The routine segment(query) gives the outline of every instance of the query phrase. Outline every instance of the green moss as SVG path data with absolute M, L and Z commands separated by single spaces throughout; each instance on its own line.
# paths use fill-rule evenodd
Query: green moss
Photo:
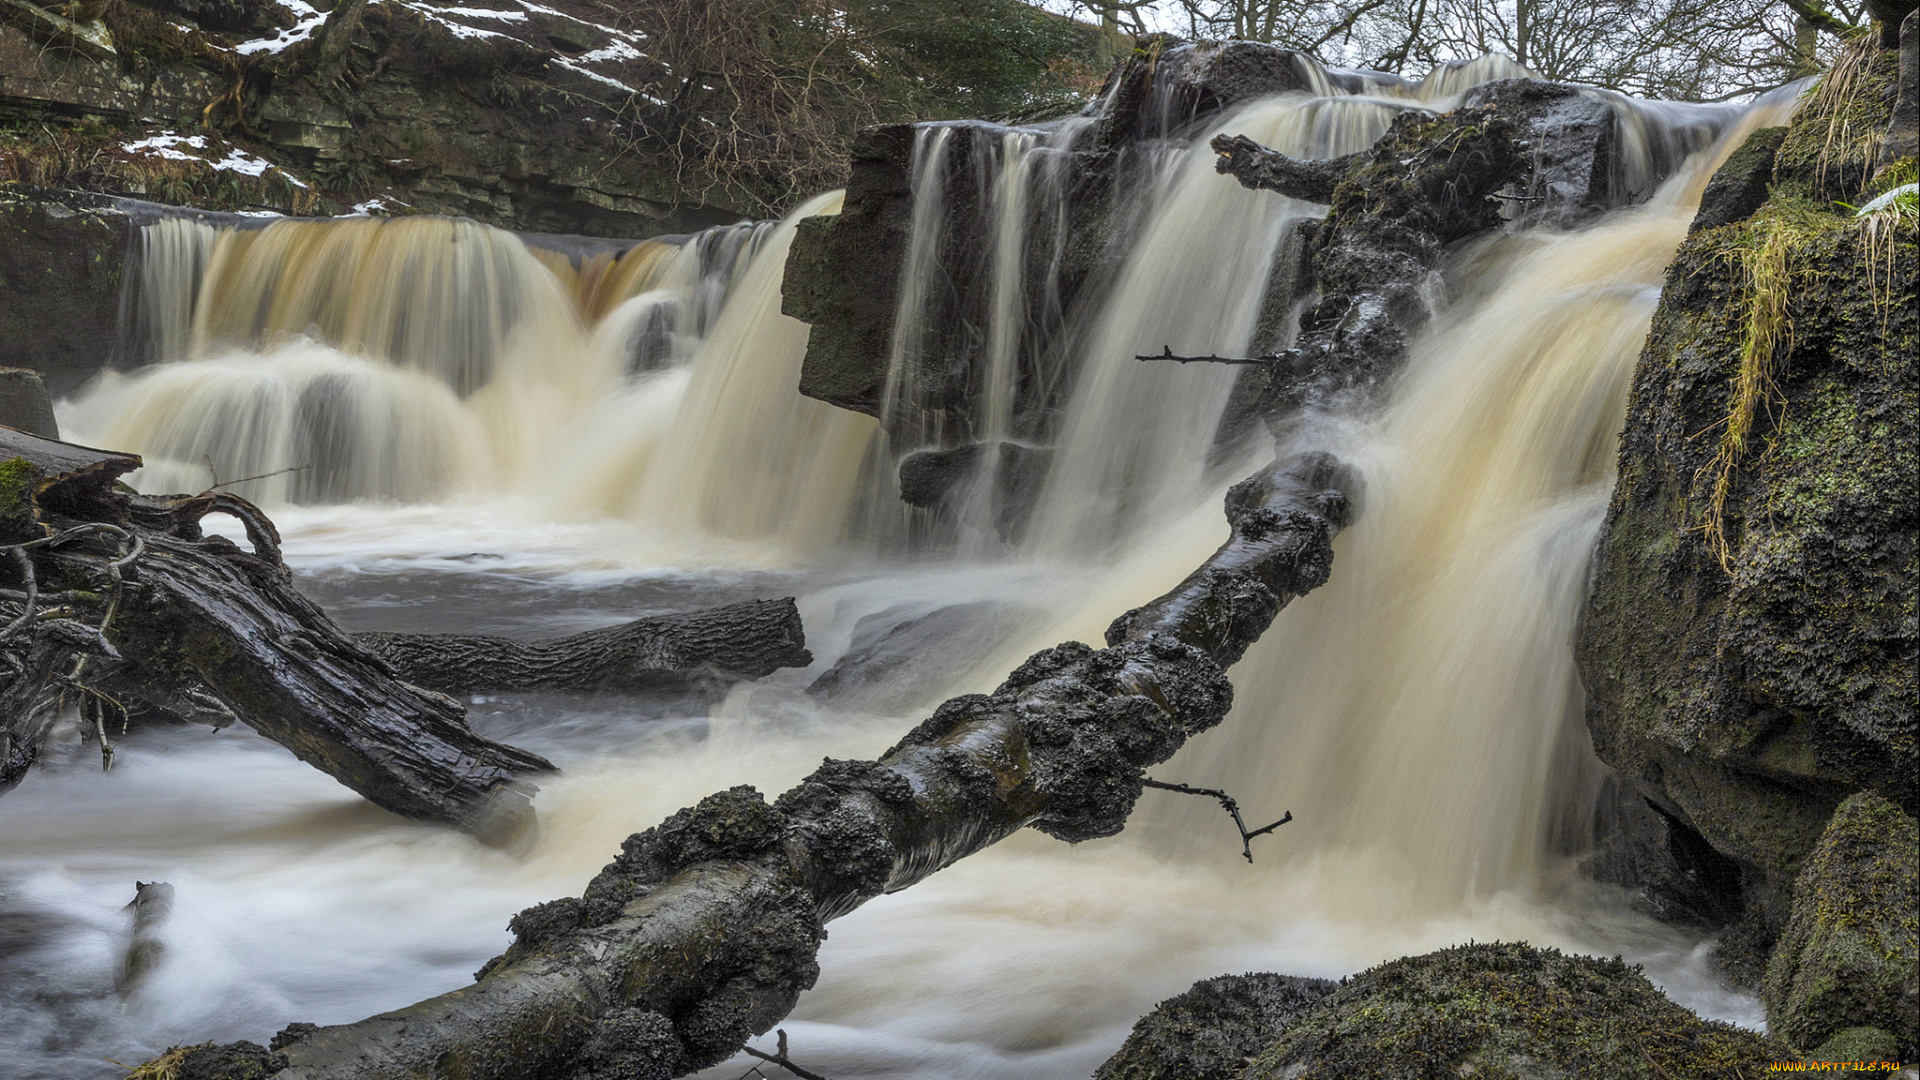
M 1886 800 L 1863 792 L 1840 805 L 1796 882 L 1792 914 L 1769 965 L 1763 989 L 1773 1030 L 1795 1047 L 1817 1047 L 1851 1028 L 1869 1024 L 1891 1032 L 1901 1056 L 1913 1058 L 1920 1042 L 1920 1019 L 1913 1008 L 1920 999 L 1920 890 L 1916 890 L 1915 867 L 1920 865 L 1920 823 Z
M 1892 1034 L 1882 1029 L 1869 1026 L 1859 1026 L 1841 1030 L 1807 1055 L 1808 1060 L 1822 1062 L 1879 1062 L 1899 1060 L 1899 1048 L 1896 1040 Z
M 1296 1018 L 1242 1076 L 1243 1080 L 1418 1080 L 1469 1075 L 1486 1080 L 1554 1075 L 1599 1076 L 1629 1080 L 1716 1080 L 1741 1073 L 1758 1076 L 1785 1048 L 1760 1035 L 1701 1018 L 1667 999 L 1638 970 L 1617 960 L 1572 956 L 1519 944 L 1470 944 L 1423 956 L 1395 960 L 1349 979 L 1338 991 Z
M 1898 78 L 1898 51 L 1880 49 L 1870 34 L 1849 47 L 1809 94 L 1806 105 L 1792 123 L 1775 159 L 1775 183 L 1821 202 L 1854 200 L 1876 170 L 1874 165 L 1890 118 L 1893 88 Z
M 17 542 L 34 537 L 39 534 L 33 523 L 32 487 L 40 478 L 40 472 L 24 458 L 17 457 L 0 461 L 0 542 Z

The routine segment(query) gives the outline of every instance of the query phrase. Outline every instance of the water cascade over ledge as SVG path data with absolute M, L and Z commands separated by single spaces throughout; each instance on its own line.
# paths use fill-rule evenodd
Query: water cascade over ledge
M 1324 207 L 1242 187 L 1214 172 L 1213 134 L 1242 134 L 1301 158 L 1364 150 L 1404 111 L 1448 109 L 1477 83 L 1517 73 L 1486 62 L 1443 69 L 1418 86 L 1315 69 L 1307 86 L 1161 132 L 1119 169 L 1106 270 L 1063 300 L 1077 153 L 1098 115 L 1043 128 L 924 124 L 914 133 L 911 215 L 878 418 L 797 395 L 809 327 L 781 310 L 799 223 L 841 213 L 842 192 L 814 197 L 784 219 L 581 255 L 447 219 L 284 221 L 249 230 L 163 220 L 144 235 L 137 370 L 107 374 L 59 411 L 70 439 L 144 453 L 143 491 L 188 490 L 226 481 L 276 514 L 295 570 L 352 627 L 538 634 L 750 595 L 798 595 L 816 665 L 739 687 L 720 705 L 523 695 L 472 698 L 475 727 L 545 753 L 565 770 L 541 792 L 542 835 L 526 852 L 502 853 L 371 810 L 259 739 L 166 729 L 138 734 L 111 777 L 74 766 L 7 795 L 0 911 L 42 929 L 35 948 L 0 955 L 0 973 L 34 992 L 0 1008 L 0 1055 L 25 1054 L 30 1076 L 106 1077 L 97 1048 L 129 1061 L 176 1041 L 264 1037 L 287 1020 L 340 1023 L 463 985 L 519 907 L 577 892 L 629 833 L 720 787 L 782 791 L 821 757 L 871 758 L 947 694 L 988 691 L 1028 652 L 1071 638 L 1097 643 L 1108 619 L 1172 586 L 1221 541 L 1223 490 L 1271 455 L 1261 425 L 1234 421 L 1239 367 L 1139 363 L 1136 352 L 1243 355 L 1285 349 L 1306 295 L 1285 253 Z M 1754 1025 L 1757 1004 L 1719 984 L 1699 937 L 1655 924 L 1559 872 L 1580 847 L 1599 766 L 1586 745 L 1568 639 L 1613 472 L 1627 384 L 1671 258 L 1717 161 L 1751 129 L 1790 115 L 1791 94 L 1749 108 L 1659 106 L 1614 99 L 1624 196 L 1596 218 L 1482 237 L 1456 253 L 1428 290 L 1433 317 L 1380 411 L 1298 416 L 1281 449 L 1334 448 L 1362 474 L 1364 513 L 1340 541 L 1332 583 L 1296 604 L 1233 670 L 1235 713 L 1154 775 L 1232 790 L 1252 816 L 1296 816 L 1246 867 L 1213 804 L 1151 793 L 1122 838 L 1070 847 L 1025 834 L 835 923 L 820 981 L 787 1024 L 797 1059 L 830 1075 L 1008 1079 L 1086 1075 L 1153 1001 L 1224 969 L 1338 976 L 1388 957 L 1476 936 L 1628 955 L 1693 1009 Z M 111 989 L 121 896 L 133 878 L 170 880 L 178 892 L 168 959 L 124 1002 Z M 899 504 L 894 469 L 905 454 L 978 442 L 989 449 L 945 519 L 913 518 Z M 954 620 L 887 676 L 919 689 L 887 698 L 806 692 L 843 656 L 882 651 L 888 630 L 934 617 Z M 1046 452 L 1028 519 L 1004 529 L 1008 445 Z M 928 330 L 961 309 L 979 361 L 949 383 L 930 378 L 951 343 Z M 986 231 L 976 267 L 942 261 L 965 215 Z

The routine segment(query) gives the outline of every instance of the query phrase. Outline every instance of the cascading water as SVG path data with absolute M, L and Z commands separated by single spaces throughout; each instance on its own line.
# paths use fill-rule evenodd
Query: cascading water
M 1312 156 L 1361 148 L 1428 90 L 1344 78 L 1374 97 L 1339 94 L 1323 72 L 1324 93 L 1257 102 L 1160 156 L 1115 280 L 1061 318 L 1071 378 L 1052 476 L 1026 543 L 975 563 L 945 554 L 875 566 L 846 534 L 881 425 L 792 394 L 807 330 L 779 312 L 781 275 L 799 217 L 837 212 L 838 194 L 816 198 L 783 224 L 601 255 L 543 258 L 509 235 L 450 222 L 279 223 L 247 234 L 176 221 L 149 229 L 143 290 L 158 364 L 103 381 L 60 411 L 73 438 L 148 452 L 143 488 L 191 487 L 275 468 L 314 465 L 243 489 L 274 503 L 302 582 L 351 627 L 539 634 L 754 595 L 798 594 L 818 664 L 736 689 L 723 704 L 505 694 L 471 701 L 478 729 L 552 757 L 565 771 L 542 785 L 540 839 L 516 855 L 384 815 L 272 745 L 243 733 L 148 729 L 128 737 L 113 775 L 57 762 L 0 801 L 0 985 L 0 1077 L 103 1078 L 171 1043 L 265 1037 L 288 1021 L 345 1022 L 452 988 L 503 945 L 508 914 L 581 888 L 631 831 L 732 783 L 784 791 L 818 759 L 873 757 L 926 711 L 804 694 L 871 615 L 952 607 L 986 612 L 994 652 L 934 649 L 931 697 L 990 688 L 1029 651 L 1069 638 L 1095 641 L 1111 616 L 1170 587 L 1221 539 L 1220 495 L 1235 469 L 1210 464 L 1233 373 L 1135 362 L 1134 352 L 1243 352 L 1258 336 L 1276 249 L 1315 209 L 1214 176 L 1204 138 L 1223 128 Z M 1332 583 L 1294 605 L 1235 670 L 1236 712 L 1155 775 L 1231 788 L 1252 814 L 1297 815 L 1246 867 L 1215 809 L 1151 792 L 1125 836 L 1073 848 L 1025 834 L 834 923 L 820 982 L 786 1024 L 797 1059 L 832 1076 L 999 1080 L 1086 1075 L 1152 1003 L 1203 976 L 1248 969 L 1335 976 L 1398 954 L 1494 936 L 1630 956 L 1693 1008 L 1754 1024 L 1756 1004 L 1718 987 L 1698 939 L 1629 914 L 1618 898 L 1553 878 L 1557 841 L 1589 772 L 1566 639 L 1609 480 L 1626 381 L 1660 283 L 1715 156 L 1702 154 L 1652 199 L 1574 231 L 1535 230 L 1480 243 L 1432 290 L 1439 312 L 1380 416 L 1310 418 L 1294 437 L 1356 461 L 1366 481 L 1364 516 L 1341 538 Z M 172 881 L 178 896 L 161 966 L 123 997 L 112 986 L 133 879 Z M 922 129 L 904 297 L 938 301 L 939 162 L 963 128 Z M 1035 243 L 1044 138 L 998 146 L 1005 231 L 994 265 Z M 1621 124 L 1688 150 L 1732 113 L 1634 111 Z M 667 361 L 635 364 L 659 292 L 677 296 Z M 1033 331 L 1003 309 L 1005 394 Z M 687 291 L 724 261 L 730 278 L 717 318 Z M 1779 121 L 1782 106 L 1764 102 L 1742 125 Z M 895 354 L 920 348 L 903 321 Z

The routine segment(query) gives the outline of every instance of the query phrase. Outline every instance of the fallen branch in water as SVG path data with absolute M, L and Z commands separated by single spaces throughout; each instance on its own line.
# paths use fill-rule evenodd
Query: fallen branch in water
M 374 632 L 355 634 L 357 641 L 382 657 L 407 681 L 445 694 L 546 689 L 609 691 L 653 690 L 758 678 L 782 667 L 803 667 L 811 663 L 798 610 L 792 597 L 778 600 L 753 601 L 704 610 L 645 618 L 563 637 L 528 641 L 492 636 Z
M 1226 505 L 1232 536 L 1204 565 L 1163 598 L 1115 621 L 1101 650 L 1073 641 L 1033 655 L 994 692 L 952 698 L 876 761 L 830 761 L 770 804 L 750 787 L 719 792 L 632 838 L 581 895 L 532 907 L 512 919 L 516 942 L 468 987 L 357 1023 L 316 1029 L 280 1048 L 291 1064 L 278 1080 L 367 1080 L 453 1073 L 474 1080 L 587 1080 L 680 1075 L 724 1061 L 783 1017 L 818 974 L 816 955 L 825 924 L 883 893 L 899 891 L 1029 825 L 1070 843 L 1119 833 L 1145 785 L 1144 771 L 1226 716 L 1233 695 L 1223 670 L 1262 634 L 1283 604 L 1326 581 L 1333 537 L 1347 522 L 1344 468 L 1324 454 L 1289 459 L 1236 486 Z
M 1290 350 L 1280 353 L 1246 357 L 1229 357 L 1209 354 L 1203 356 L 1174 354 L 1169 346 L 1164 346 L 1162 354 L 1136 354 L 1135 359 L 1141 361 L 1169 361 L 1184 364 L 1202 362 L 1248 366 L 1269 366 L 1291 362 L 1299 359 L 1298 350 Z
M 38 726 L 60 694 L 75 694 L 104 744 L 106 710 L 134 697 L 216 722 L 230 713 L 382 807 L 412 818 L 453 825 L 491 843 L 508 843 L 532 823 L 527 777 L 553 770 L 544 758 L 482 738 L 468 728 L 459 702 L 405 682 L 293 588 L 272 522 L 253 505 L 226 492 L 172 497 L 138 497 L 116 487 L 116 478 L 141 466 L 138 456 L 101 451 L 0 428 L 0 542 L 12 541 L 27 557 L 0 561 L 0 573 L 15 572 L 23 610 L 8 626 L 33 626 L 39 637 L 23 659 L 0 671 L 0 706 Z M 39 729 L 18 731 L 9 723 L 0 786 L 17 781 L 38 751 Z M 201 532 L 200 520 L 213 512 L 235 516 L 246 529 L 252 553 Z M 41 591 L 73 596 L 72 605 L 100 627 L 31 609 Z
M 1294 818 L 1289 810 L 1282 818 L 1258 829 L 1248 830 L 1242 817 L 1237 801 L 1223 789 L 1201 788 L 1179 783 L 1165 783 L 1148 778 L 1143 781 L 1145 787 L 1185 794 L 1208 796 L 1216 799 L 1231 817 L 1243 841 L 1243 855 L 1250 864 L 1254 861 L 1250 845 L 1251 839 L 1271 833 Z

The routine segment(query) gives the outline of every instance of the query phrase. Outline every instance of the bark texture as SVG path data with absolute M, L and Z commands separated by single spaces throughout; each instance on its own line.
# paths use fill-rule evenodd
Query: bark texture
M 489 636 L 372 632 L 353 635 L 358 643 L 381 657 L 408 682 L 447 694 L 542 689 L 613 691 L 641 691 L 758 678 L 782 667 L 804 667 L 812 662 L 795 602 L 791 599 L 752 601 L 706 610 L 639 619 L 623 624 L 562 637 L 529 641 Z
M 1287 600 L 1327 580 L 1332 538 L 1347 520 L 1342 470 L 1321 454 L 1281 463 L 1234 490 L 1231 537 L 1208 563 L 1167 596 L 1116 623 L 1105 650 L 1071 642 L 1032 655 L 993 693 L 952 698 L 876 761 L 830 761 L 770 805 L 747 786 L 720 792 L 633 837 L 579 897 L 542 904 L 514 917 L 514 946 L 483 969 L 475 985 L 355 1024 L 318 1029 L 280 1047 L 291 1063 L 282 1080 L 362 1080 L 437 1075 L 499 1080 L 604 1080 L 676 1076 L 722 1060 L 780 1019 L 818 975 L 816 953 L 826 922 L 883 893 L 901 890 L 1028 825 L 1070 842 L 1119 833 L 1142 789 L 1143 771 L 1225 717 L 1233 695 L 1221 665 L 1245 651 Z
M 0 695 L 7 712 L 9 778 L 18 781 L 17 758 L 32 758 L 32 732 L 20 730 L 19 721 L 43 714 L 48 693 L 71 694 L 96 703 L 146 695 L 163 708 L 217 719 L 225 710 L 385 809 L 416 819 L 454 825 L 489 843 L 509 843 L 532 823 L 529 777 L 553 769 L 542 757 L 482 738 L 469 729 L 458 701 L 408 683 L 295 590 L 271 521 L 244 500 L 225 494 L 152 498 L 127 494 L 114 483 L 141 460 L 0 428 L 0 546 L 13 545 L 18 564 L 0 568 L 16 577 L 5 601 L 23 611 L 0 644 L 22 642 Z M 245 524 L 253 552 L 201 533 L 198 522 L 209 513 L 232 514 Z M 40 600 L 67 605 L 38 611 Z

